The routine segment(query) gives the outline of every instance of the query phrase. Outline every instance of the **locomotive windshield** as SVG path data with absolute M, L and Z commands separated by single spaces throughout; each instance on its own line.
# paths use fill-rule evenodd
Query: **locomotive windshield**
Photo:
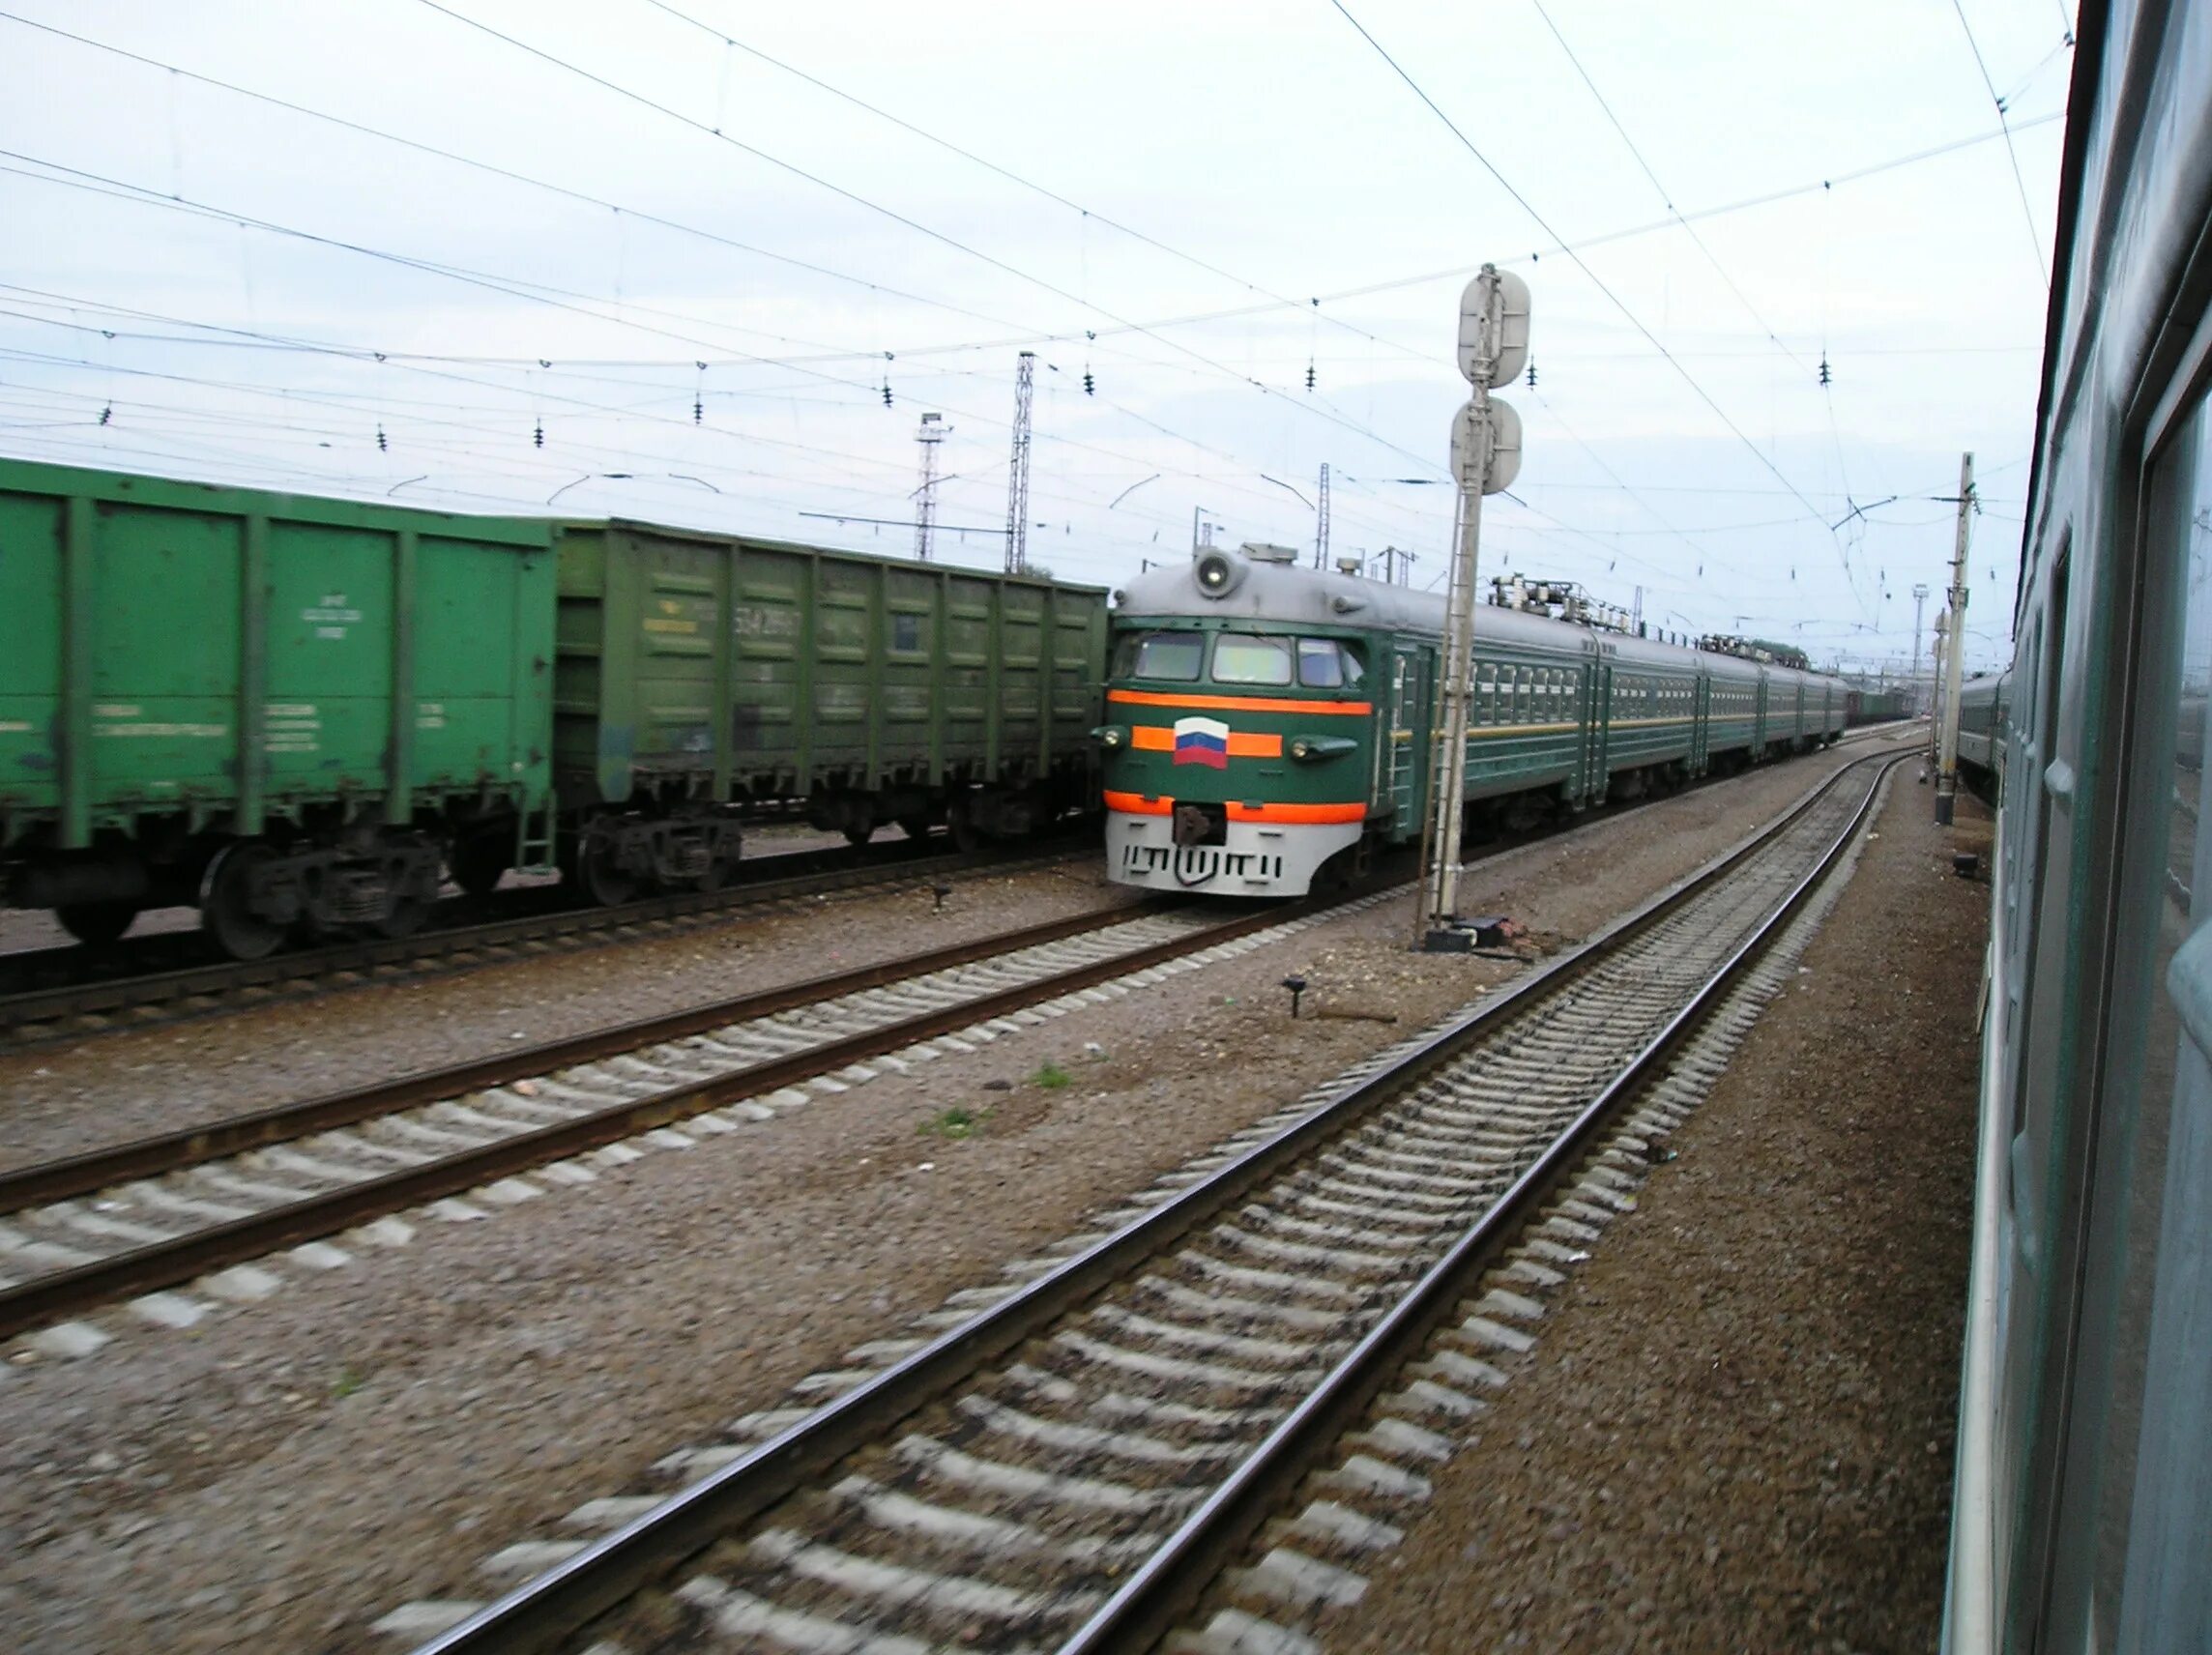
M 1224 683 L 1286 686 L 1292 682 L 1292 659 L 1289 639 L 1249 634 L 1223 633 L 1216 638 L 1213 661 L 1213 682 Z
M 1292 638 L 1241 633 L 1213 634 L 1210 680 L 1216 683 L 1271 687 L 1289 686 L 1294 681 L 1303 688 L 1339 689 L 1355 687 L 1363 682 L 1364 670 L 1355 649 L 1339 639 L 1317 637 Z M 1208 633 L 1163 630 L 1124 634 L 1117 643 L 1110 674 L 1115 678 L 1194 682 L 1206 676 Z
M 1112 672 L 1116 678 L 1137 678 L 1179 682 L 1198 682 L 1203 668 L 1205 635 L 1186 631 L 1157 631 L 1123 637 L 1118 647 Z

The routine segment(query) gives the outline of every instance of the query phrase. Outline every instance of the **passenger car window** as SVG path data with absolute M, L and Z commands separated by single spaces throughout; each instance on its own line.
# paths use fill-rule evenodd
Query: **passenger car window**
M 1286 639 L 1246 634 L 1222 633 L 1215 639 L 1212 676 L 1215 682 L 1288 686 L 1292 682 L 1292 655 Z
M 1196 682 L 1201 676 L 1204 653 L 1203 633 L 1159 631 L 1124 636 L 1118 648 L 1113 674 L 1116 678 L 1140 678 L 1179 682 Z
M 2174 1390 L 2171 1373 L 2188 1347 L 2162 1323 L 2185 1320 L 2157 1299 L 2172 1288 L 2159 1278 L 2184 1247 L 2175 1232 L 2201 1221 L 2203 1122 L 2212 1115 L 2212 1076 L 2200 1008 L 2195 1030 L 2184 1023 L 2187 1007 L 2205 1005 L 2208 972 L 2201 933 L 2212 914 L 2204 893 L 2212 873 L 2212 801 L 2204 763 L 2212 686 L 2212 416 L 2200 406 L 2156 466 L 2146 528 L 2145 613 L 2162 618 L 2136 687 L 2135 807 L 2127 827 L 2112 977 L 2147 1007 L 2147 1019 L 2115 1018 L 2099 1112 L 2099 1159 L 2117 1173 L 2102 1189 L 2087 1239 L 2109 1281 L 2121 1283 L 2110 1326 L 2100 1324 L 2093 1366 L 2105 1368 L 2110 1397 L 2095 1456 L 2101 1469 L 2092 1631 L 2100 1648 L 2128 1647 L 2118 1624 L 2139 1458 L 2173 1450 L 2144 1431 L 2154 1392 Z M 2048 653 L 2040 669 L 2039 709 L 2015 708 L 2014 726 L 2042 730 L 2039 758 L 2054 757 L 2064 630 L 2064 575 L 2053 574 Z

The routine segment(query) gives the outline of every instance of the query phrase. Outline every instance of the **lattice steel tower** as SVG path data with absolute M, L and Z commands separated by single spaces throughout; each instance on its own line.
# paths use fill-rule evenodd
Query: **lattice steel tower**
M 917 439 L 920 451 L 920 482 L 916 494 L 916 554 L 918 561 L 927 562 L 932 557 L 938 476 L 937 449 L 949 431 L 937 411 L 921 414 Z
M 1316 569 L 1326 569 L 1328 566 L 1328 551 L 1330 528 L 1330 467 L 1324 462 L 1320 465 L 1317 499 Z
M 1027 569 L 1026 543 L 1029 509 L 1032 400 L 1033 402 L 1034 352 L 1024 350 L 1019 355 L 1013 424 L 1004 571 L 1017 574 Z

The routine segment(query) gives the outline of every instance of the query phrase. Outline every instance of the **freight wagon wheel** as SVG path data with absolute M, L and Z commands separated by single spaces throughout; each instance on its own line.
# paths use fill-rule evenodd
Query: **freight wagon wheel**
M 510 862 L 511 834 L 495 832 L 465 837 L 456 843 L 449 855 L 449 870 L 455 885 L 468 895 L 481 897 L 494 890 Z
M 931 820 L 925 815 L 909 815 L 897 819 L 897 826 L 908 839 L 918 840 L 928 836 L 932 828 Z
M 984 836 L 968 812 L 956 805 L 948 815 L 948 826 L 956 850 L 963 855 L 975 855 L 984 846 Z
M 368 927 L 381 937 L 397 938 L 411 935 L 422 928 L 432 909 L 431 901 L 419 895 L 404 895 L 393 899 L 381 918 Z
M 202 882 L 200 906 L 203 925 L 224 953 L 233 959 L 263 959 L 284 941 L 285 927 L 256 915 L 251 904 L 251 882 L 255 870 L 276 859 L 276 852 L 265 843 L 246 842 L 225 846 L 210 863 Z
M 621 870 L 616 863 L 612 845 L 587 841 L 578 854 L 578 872 L 583 888 L 592 902 L 601 906 L 621 906 L 634 899 L 641 884 L 636 877 Z
M 54 909 L 55 918 L 68 933 L 79 943 L 92 946 L 104 945 L 119 941 L 140 912 L 138 904 L 120 900 L 66 904 Z

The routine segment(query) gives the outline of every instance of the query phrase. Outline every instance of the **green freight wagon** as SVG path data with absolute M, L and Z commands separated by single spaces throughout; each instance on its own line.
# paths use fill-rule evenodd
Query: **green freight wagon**
M 1099 719 L 1108 598 L 1103 589 L 620 521 L 561 525 L 554 754 L 565 846 L 572 867 L 597 901 L 619 902 L 642 888 L 716 885 L 739 855 L 741 821 L 771 808 L 801 808 L 815 825 L 860 843 L 887 822 L 916 836 L 942 823 L 961 841 L 1018 835 L 1062 813 L 1095 806 L 1098 760 L 1089 734 Z M 482 879 L 499 848 L 516 843 L 513 833 L 487 837 Z
M 446 844 L 477 824 L 541 825 L 538 846 L 506 845 L 507 860 L 542 854 L 549 792 L 555 566 L 547 524 L 321 500 L 0 460 L 0 879 L 10 905 L 51 909 L 79 939 L 113 939 L 142 907 L 196 902 L 220 945 L 236 956 L 266 954 L 290 931 L 348 926 L 399 934 L 420 923 L 435 897 Z

